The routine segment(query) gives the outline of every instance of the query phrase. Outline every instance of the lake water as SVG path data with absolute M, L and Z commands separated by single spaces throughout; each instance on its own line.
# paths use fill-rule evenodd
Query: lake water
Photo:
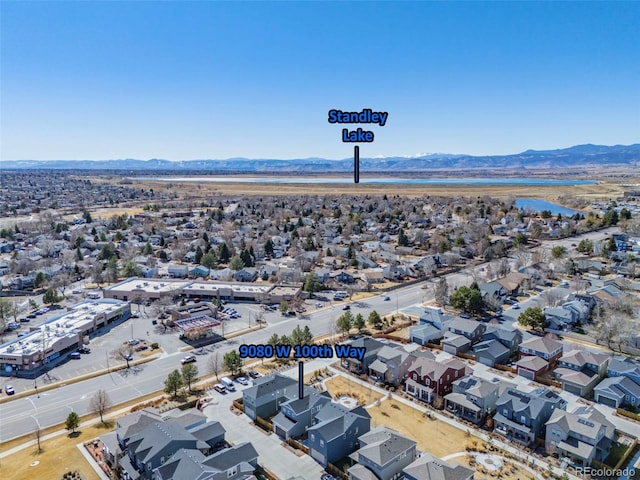
M 532 210 L 538 212 L 545 210 L 549 210 L 553 215 L 557 215 L 559 213 L 566 216 L 570 216 L 581 212 L 567 208 L 557 204 L 543 200 L 528 198 L 518 198 L 515 202 L 516 207 L 526 210 Z
M 360 183 L 369 185 L 382 184 L 429 185 L 492 185 L 515 186 L 556 186 L 579 185 L 592 185 L 598 182 L 587 180 L 564 180 L 537 178 L 415 178 L 382 177 L 378 178 L 368 178 L 360 176 Z M 131 177 L 130 180 L 145 180 L 175 182 L 255 183 L 274 184 L 282 184 L 286 183 L 299 184 L 353 184 L 353 176 L 337 177 L 316 177 L 292 176 L 273 177 L 261 176 L 251 177 L 229 175 L 231 176 L 195 177 Z

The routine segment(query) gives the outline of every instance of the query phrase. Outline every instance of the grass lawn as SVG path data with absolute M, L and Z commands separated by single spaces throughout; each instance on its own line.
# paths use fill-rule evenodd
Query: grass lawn
M 352 394 L 359 399 L 360 403 L 366 405 L 370 404 L 382 398 L 383 395 L 369 388 L 360 385 L 340 375 L 336 375 L 325 382 L 325 385 L 330 394 L 334 397 L 340 394 Z
M 618 444 L 611 448 L 609 454 L 605 460 L 604 463 L 612 468 L 614 468 L 626 452 L 630 445 Z
M 99 480 L 98 476 L 82 455 L 76 446 L 79 443 L 84 443 L 110 431 L 111 428 L 92 426 L 85 427 L 81 425 L 78 437 L 71 438 L 64 434 L 41 442 L 43 453 L 36 454 L 37 446 L 26 447 L 22 450 L 1 460 L 0 465 L 0 477 L 4 480 L 20 480 L 43 479 L 57 480 L 61 479 L 65 472 L 77 470 L 82 474 L 82 478 L 86 480 Z M 35 461 L 40 462 L 35 466 L 29 466 Z
M 468 437 L 465 431 L 458 429 L 440 421 L 427 418 L 418 410 L 393 400 L 384 400 L 379 406 L 367 409 L 371 417 L 372 427 L 381 425 L 385 425 L 417 441 L 419 450 L 426 451 L 440 457 L 450 454 L 464 451 L 466 442 L 475 437 Z

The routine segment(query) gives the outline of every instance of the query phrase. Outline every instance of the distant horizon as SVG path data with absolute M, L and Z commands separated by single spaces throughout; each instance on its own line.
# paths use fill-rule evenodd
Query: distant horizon
M 459 152 L 469 156 L 506 155 L 528 150 L 532 142 L 545 151 L 581 144 L 628 145 L 638 140 L 640 117 L 640 2 L 596 2 L 355 1 L 337 2 L 303 1 L 214 2 L 210 1 L 123 1 L 79 2 L 0 2 L 0 115 L 2 119 L 0 160 L 48 161 L 61 158 L 67 161 L 133 159 L 214 159 L 247 158 L 296 159 L 307 158 L 346 159 L 353 154 L 353 143 L 343 142 L 342 128 L 362 128 L 375 134 L 374 142 L 360 144 L 360 158 L 412 156 L 420 152 Z M 328 111 L 360 112 L 366 110 L 389 113 L 383 123 L 329 124 Z
M 241 160 L 267 160 L 282 161 L 313 160 L 342 161 L 352 159 L 352 155 L 340 158 L 331 158 L 315 156 L 306 156 L 286 158 L 258 157 L 251 157 L 233 156 L 226 158 L 194 158 L 172 159 L 162 157 L 146 158 L 137 158 L 131 157 L 95 159 L 97 158 L 74 159 L 60 158 L 38 159 L 25 158 L 23 159 L 0 159 L 0 162 L 81 162 L 85 161 L 92 162 L 97 162 L 124 161 L 131 160 L 144 162 L 161 161 L 174 162 L 220 161 Z M 464 153 L 438 152 L 409 155 L 367 156 L 361 156 L 361 159 L 372 159 L 395 158 L 415 159 L 433 156 L 478 157 L 493 156 L 504 156 L 519 155 L 529 152 L 540 152 L 561 150 L 590 145 L 598 147 L 627 147 L 640 146 L 640 141 L 629 144 L 625 144 L 605 145 L 590 143 L 560 147 L 555 149 L 543 148 L 528 148 L 522 151 L 506 153 L 497 153 L 482 155 L 475 155 Z

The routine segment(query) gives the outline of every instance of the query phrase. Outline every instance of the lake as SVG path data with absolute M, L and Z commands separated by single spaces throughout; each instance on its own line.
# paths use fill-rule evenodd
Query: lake
M 518 198 L 515 202 L 516 207 L 526 210 L 532 210 L 538 212 L 545 210 L 549 210 L 553 215 L 557 215 L 559 213 L 566 216 L 571 216 L 577 213 L 583 213 L 576 210 L 570 209 L 560 205 L 550 202 L 544 200 L 528 198 Z
M 579 185 L 593 185 L 598 182 L 588 180 L 566 180 L 535 178 L 409 178 L 390 177 L 369 178 L 360 177 L 360 183 L 369 185 L 384 184 L 427 185 L 491 185 L 514 186 L 556 186 Z M 172 177 L 130 177 L 131 180 L 142 180 L 176 182 L 256 183 L 273 184 L 353 184 L 353 177 L 346 175 L 342 177 L 266 176 L 224 176 L 204 177 L 198 176 Z

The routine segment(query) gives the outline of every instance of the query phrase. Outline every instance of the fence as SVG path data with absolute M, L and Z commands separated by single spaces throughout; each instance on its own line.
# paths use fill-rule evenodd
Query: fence
M 272 423 L 258 416 L 256 416 L 255 420 L 255 424 L 259 426 L 265 430 L 269 432 L 273 432 L 273 427 Z
M 495 364 L 493 368 L 494 368 L 497 370 L 498 370 L 515 374 L 517 373 L 516 369 L 513 368 L 508 366 L 499 364 Z
M 333 475 L 343 479 L 344 480 L 348 480 L 349 476 L 335 465 L 330 462 L 327 462 L 326 471 Z
M 309 448 L 304 445 L 296 440 L 290 437 L 289 437 L 288 441 L 289 445 L 304 452 L 305 454 L 309 454 Z
M 544 385 L 550 386 L 553 387 L 561 388 L 562 386 L 561 382 L 550 380 L 540 376 L 536 376 L 535 381 Z

